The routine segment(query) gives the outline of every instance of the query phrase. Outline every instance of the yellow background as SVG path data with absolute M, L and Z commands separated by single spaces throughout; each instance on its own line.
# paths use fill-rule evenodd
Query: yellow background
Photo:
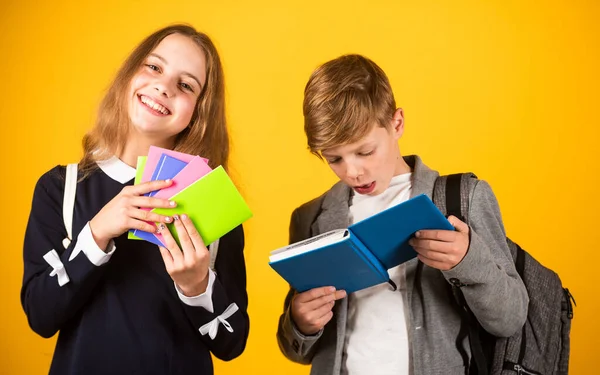
M 29 330 L 19 300 L 22 272 L 22 242 L 34 184 L 40 175 L 55 165 L 78 161 L 81 137 L 92 122 L 97 105 L 119 65 L 141 39 L 161 26 L 185 20 L 213 37 L 221 53 L 226 71 L 228 110 L 232 136 L 232 172 L 256 216 L 246 224 L 248 283 L 251 332 L 246 352 L 232 363 L 216 363 L 217 374 L 308 374 L 308 368 L 288 362 L 278 350 L 274 334 L 287 286 L 267 264 L 269 251 L 286 244 L 289 215 L 294 207 L 326 190 L 335 180 L 329 169 L 306 151 L 301 108 L 303 88 L 311 72 L 318 64 L 344 53 L 363 53 L 376 61 L 389 75 L 398 102 L 406 114 L 406 132 L 400 143 L 403 154 L 419 153 L 427 164 L 443 172 L 471 171 L 490 182 L 500 202 L 508 233 L 543 263 L 558 272 L 578 301 L 572 333 L 571 374 L 592 374 L 598 366 L 597 349 L 600 343 L 597 254 L 598 190 L 598 93 L 600 58 L 600 4 L 597 0 L 496 1 L 300 1 L 290 4 L 280 1 L 92 1 L 83 3 L 60 0 L 40 2 L 3 0 L 0 22 L 0 105 L 3 230 L 1 273 L 0 370 L 2 374 L 46 374 L 56 339 L 44 340 Z

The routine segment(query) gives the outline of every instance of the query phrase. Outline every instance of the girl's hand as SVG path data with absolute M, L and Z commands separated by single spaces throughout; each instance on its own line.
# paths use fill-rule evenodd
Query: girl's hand
M 136 229 L 148 232 L 155 232 L 155 227 L 147 222 L 169 223 L 173 220 L 169 217 L 160 215 L 139 208 L 162 208 L 175 207 L 175 202 L 164 199 L 143 196 L 144 194 L 170 186 L 173 182 L 170 180 L 162 180 L 158 181 L 152 181 L 132 186 L 127 186 L 98 212 L 90 222 L 90 227 L 93 237 L 100 249 L 106 249 L 108 242 L 112 239 L 117 237 L 131 229 Z
M 188 297 L 192 297 L 197 296 L 205 292 L 208 284 L 208 271 L 210 259 L 210 255 L 208 250 L 190 218 L 186 215 L 173 215 L 174 223 L 181 247 L 177 244 L 168 228 L 163 224 L 159 224 L 159 228 L 160 232 L 163 236 L 166 247 L 159 247 L 164 262 L 168 273 L 184 295 Z

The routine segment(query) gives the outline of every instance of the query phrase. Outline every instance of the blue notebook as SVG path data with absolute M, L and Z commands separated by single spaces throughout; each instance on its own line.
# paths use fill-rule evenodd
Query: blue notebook
M 173 178 L 188 164 L 185 162 L 170 156 L 166 154 L 162 154 L 152 175 L 150 181 L 164 180 Z M 159 191 L 154 191 L 149 193 L 148 192 L 148 196 L 153 196 Z
M 187 163 L 163 153 L 160 157 L 156 167 L 151 176 L 151 181 L 171 179 L 175 177 L 187 164 Z M 133 234 L 139 238 L 160 246 L 165 246 L 154 234 L 139 230 L 133 230 Z M 154 191 L 145 195 L 150 196 L 154 195 L 159 191 Z
M 416 257 L 418 253 L 407 243 L 417 230 L 432 229 L 455 230 L 427 195 L 422 194 L 356 223 L 345 229 L 334 230 L 285 247 L 271 252 L 269 265 L 297 291 L 302 292 L 316 287 L 333 286 L 349 293 L 386 282 L 391 282 L 387 270 Z

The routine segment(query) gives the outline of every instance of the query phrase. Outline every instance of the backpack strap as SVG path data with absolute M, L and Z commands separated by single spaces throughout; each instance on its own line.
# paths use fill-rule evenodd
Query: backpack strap
M 213 272 L 216 272 L 215 265 L 218 252 L 219 248 L 219 238 L 212 243 L 208 246 L 210 256 L 210 260 L 209 267 Z
M 74 208 L 77 184 L 77 175 L 78 165 L 74 163 L 72 164 L 68 164 L 66 168 L 65 185 L 63 204 L 63 221 L 67 232 L 67 236 L 62 243 L 65 250 L 69 246 L 72 240 L 72 228 Z
M 433 197 L 434 204 L 447 216 L 454 215 L 462 221 L 468 224 L 469 214 L 469 197 L 470 194 L 468 181 L 472 178 L 477 178 L 476 174 L 470 173 L 463 173 L 440 176 L 436 179 L 434 186 Z
M 461 173 L 437 177 L 434 187 L 433 198 L 434 202 L 447 217 L 451 215 L 455 216 L 464 222 L 468 224 L 469 214 L 469 197 L 470 194 L 468 181 L 472 178 L 478 178 L 472 173 Z M 451 281 L 451 287 L 453 296 L 458 305 L 462 320 L 467 323 L 469 340 L 472 358 L 470 366 L 469 374 L 485 375 L 489 375 L 488 366 L 480 336 L 481 328 L 475 316 L 469 307 L 460 288 L 463 286 L 458 279 L 455 283 Z

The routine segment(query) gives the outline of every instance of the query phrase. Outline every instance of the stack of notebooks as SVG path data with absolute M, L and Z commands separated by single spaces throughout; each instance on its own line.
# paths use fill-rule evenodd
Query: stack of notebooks
M 173 200 L 177 205 L 173 208 L 163 208 L 147 209 L 162 215 L 171 216 L 185 214 L 190 217 L 206 245 L 210 244 L 241 224 L 252 216 L 250 209 L 222 166 L 212 169 L 208 165 L 208 160 L 200 157 L 158 147 L 152 146 L 147 156 L 138 157 L 135 184 L 151 181 L 171 179 L 173 183 L 168 187 L 145 195 L 159 198 Z M 151 233 L 138 230 L 129 230 L 128 239 L 144 240 L 160 246 L 165 246 L 163 236 L 159 233 Z M 168 224 L 170 231 L 175 239 L 179 243 L 177 232 L 172 224 Z

